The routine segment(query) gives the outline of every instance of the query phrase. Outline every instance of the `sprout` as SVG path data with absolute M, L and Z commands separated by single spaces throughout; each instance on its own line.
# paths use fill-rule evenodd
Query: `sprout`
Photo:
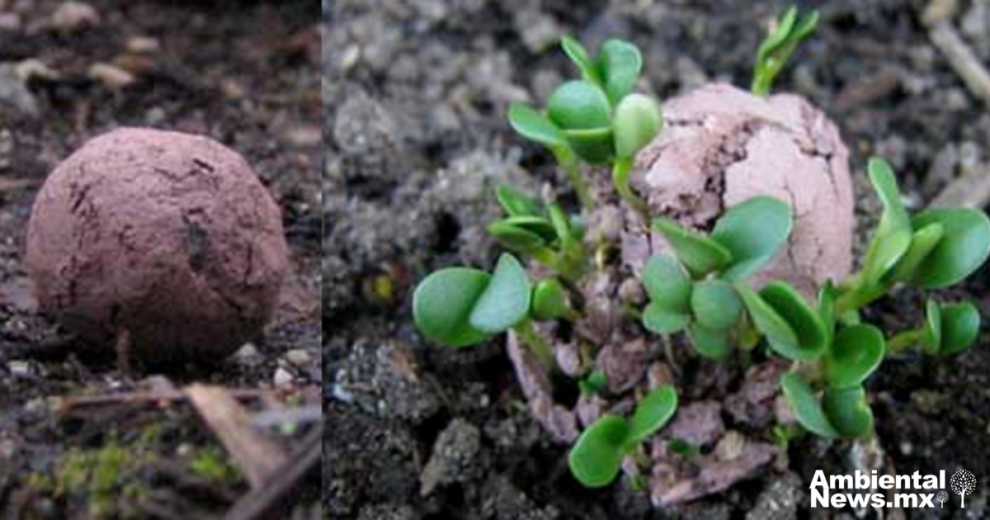
M 632 93 L 642 69 L 642 58 L 638 49 L 631 43 L 619 40 L 608 40 L 601 47 L 597 58 L 592 58 L 582 45 L 566 35 L 560 42 L 564 52 L 578 68 L 582 78 L 568 81 L 559 86 L 549 98 L 545 114 L 519 103 L 509 106 L 508 118 L 512 127 L 521 135 L 548 148 L 566 171 L 584 208 L 591 209 L 592 201 L 586 182 L 579 172 L 578 159 L 592 165 L 611 165 L 613 182 L 619 195 L 648 219 L 646 204 L 629 189 L 628 179 L 636 154 L 662 129 L 662 119 L 659 106 L 655 100 L 642 94 Z
M 669 385 L 665 385 L 647 394 L 639 403 L 632 417 L 627 419 L 611 415 L 606 415 L 598 419 L 582 433 L 569 455 L 569 464 L 573 476 L 585 487 L 594 488 L 602 487 L 611 483 L 619 473 L 623 458 L 632 452 L 642 443 L 666 425 L 675 413 L 678 405 L 678 398 L 675 389 Z
M 751 91 L 757 95 L 765 95 L 769 94 L 774 80 L 786 64 L 791 55 L 800 43 L 814 32 L 820 16 L 816 10 L 806 14 L 798 20 L 796 7 L 792 6 L 786 12 L 776 23 L 776 27 L 764 40 L 759 47 L 755 63 Z

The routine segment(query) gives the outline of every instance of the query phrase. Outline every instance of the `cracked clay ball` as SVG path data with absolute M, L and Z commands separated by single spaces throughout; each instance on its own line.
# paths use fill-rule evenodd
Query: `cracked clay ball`
M 119 334 L 128 333 L 130 353 L 142 361 L 163 361 L 224 356 L 258 335 L 273 313 L 288 263 L 280 209 L 253 171 L 239 154 L 209 138 L 180 133 L 143 129 L 121 129 L 94 138 L 56 167 L 44 184 L 34 204 L 27 231 L 26 264 L 42 310 L 90 344 L 112 348 Z
M 851 270 L 854 223 L 854 206 L 847 151 L 834 124 L 819 110 L 799 96 L 783 94 L 763 98 L 724 84 L 713 84 L 664 102 L 665 129 L 637 156 L 637 166 L 631 178 L 632 189 L 647 201 L 653 215 L 666 215 L 691 228 L 709 230 L 725 209 L 759 195 L 770 195 L 789 203 L 794 214 L 794 227 L 789 242 L 770 265 L 752 278 L 757 286 L 772 278 L 787 280 L 807 296 L 813 298 L 819 284 L 830 278 L 838 281 Z M 626 231 L 621 236 L 623 261 L 638 273 L 650 255 L 667 250 L 661 234 Z M 626 230 L 642 229 L 626 224 Z

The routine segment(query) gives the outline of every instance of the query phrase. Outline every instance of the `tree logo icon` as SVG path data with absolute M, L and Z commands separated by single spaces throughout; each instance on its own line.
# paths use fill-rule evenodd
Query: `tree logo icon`
M 940 490 L 937 494 L 935 498 L 936 498 L 936 500 L 940 502 L 940 507 L 944 507 L 944 503 L 949 497 L 948 493 L 944 490 Z
M 976 479 L 972 472 L 962 468 L 961 468 L 955 472 L 950 479 L 950 487 L 953 492 L 960 495 L 962 498 L 962 508 L 965 508 L 965 496 L 972 493 L 975 489 L 976 485 Z

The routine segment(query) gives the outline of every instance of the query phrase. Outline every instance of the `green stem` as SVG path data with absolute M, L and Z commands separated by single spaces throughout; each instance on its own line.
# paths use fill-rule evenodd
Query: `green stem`
M 537 332 L 531 320 L 527 319 L 514 327 L 514 330 L 520 339 L 539 360 L 547 372 L 552 371 L 556 364 L 551 348 Z
M 751 86 L 751 91 L 754 95 L 761 96 L 767 96 L 769 93 L 771 88 L 772 78 L 767 74 L 762 71 L 757 70 L 754 76 Z
M 590 212 L 594 207 L 594 202 L 585 178 L 580 172 L 579 163 L 576 156 L 569 150 L 552 150 L 558 163 L 565 171 L 583 209 Z
M 896 353 L 914 345 L 918 344 L 924 341 L 927 333 L 926 329 L 923 327 L 916 329 L 908 330 L 897 334 L 887 341 L 887 354 Z
M 618 158 L 613 165 L 612 176 L 614 186 L 620 197 L 643 216 L 644 222 L 648 225 L 650 218 L 647 204 L 635 194 L 631 190 L 629 184 L 629 177 L 632 170 L 633 162 L 633 158 Z

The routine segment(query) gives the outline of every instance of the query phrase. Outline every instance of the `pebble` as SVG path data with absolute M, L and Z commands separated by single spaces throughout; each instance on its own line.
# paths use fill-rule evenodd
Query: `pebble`
M 35 116 L 38 114 L 39 110 L 37 102 L 35 98 L 28 88 L 22 76 L 17 73 L 16 66 L 8 63 L 2 63 L 0 66 L 0 105 L 6 105 L 11 106 L 24 114 Z
M 284 358 L 291 363 L 296 366 L 302 367 L 308 365 L 311 361 L 311 355 L 307 351 L 300 349 L 295 349 L 285 352 Z
M 252 343 L 246 343 L 238 349 L 232 356 L 236 362 L 245 365 L 257 365 L 261 360 L 261 356 L 256 346 Z
M 282 367 L 278 367 L 274 373 L 273 382 L 276 387 L 283 387 L 290 386 L 294 381 L 294 377 L 289 371 Z
M 67 32 L 76 31 L 85 28 L 94 27 L 99 25 L 101 21 L 100 15 L 94 7 L 87 3 L 76 1 L 67 1 L 63 3 L 54 11 L 49 20 L 48 26 L 54 30 Z
M 160 43 L 158 39 L 152 37 L 142 36 L 133 36 L 126 41 L 125 47 L 129 52 L 141 54 L 153 53 L 160 49 Z
M 19 360 L 15 360 L 8 363 L 8 369 L 11 375 L 17 377 L 24 377 L 30 375 L 30 366 L 28 362 Z
M 22 23 L 21 17 L 16 13 L 0 13 L 0 30 L 14 32 L 20 30 Z
M 132 73 L 113 65 L 101 62 L 92 64 L 88 71 L 89 78 L 99 82 L 112 89 L 122 89 L 131 85 L 137 80 Z

